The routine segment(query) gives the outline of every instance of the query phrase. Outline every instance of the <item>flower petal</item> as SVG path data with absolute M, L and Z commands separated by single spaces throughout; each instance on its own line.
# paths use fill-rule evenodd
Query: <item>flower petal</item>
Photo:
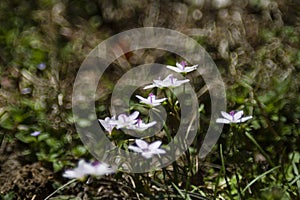
M 170 81 L 171 77 L 173 77 L 173 74 L 169 74 L 163 81 Z
M 144 158 L 149 159 L 153 157 L 153 153 L 151 152 L 144 152 L 141 154 Z
M 146 142 L 140 139 L 136 139 L 135 142 L 139 148 L 143 149 L 147 149 L 149 146 L 150 145 Z
M 147 124 L 144 124 L 144 126 L 148 128 L 155 125 L 157 122 L 155 121 L 153 121 Z
M 129 117 L 130 120 L 134 120 L 138 117 L 139 113 L 140 112 L 136 111 L 132 113 Z
M 248 120 L 254 118 L 251 116 L 246 116 L 248 117 L 244 117 L 239 120 L 240 122 L 244 122 Z
M 113 126 L 113 122 L 107 117 L 107 118 L 104 119 L 106 120 L 98 119 L 98 120 L 103 127 L 104 129 L 110 133 L 111 133 L 111 132 L 115 126 L 114 124 Z
M 62 176 L 66 178 L 74 179 L 73 178 L 79 179 L 83 178 L 86 174 L 77 170 L 66 170 L 63 174 Z
M 198 65 L 196 65 L 189 67 L 185 67 L 185 70 L 184 70 L 186 73 L 196 70 Z
M 223 111 L 221 111 L 222 116 L 228 120 L 231 121 L 233 120 L 233 117 L 229 114 Z
M 143 96 L 136 95 L 136 97 L 142 101 L 147 101 L 147 99 L 142 97 Z
M 235 113 L 233 117 L 233 121 L 235 122 L 239 120 L 242 116 L 243 115 L 243 111 L 239 111 Z
M 149 146 L 149 150 L 152 150 L 150 151 L 157 149 L 161 146 L 162 142 L 158 140 L 159 141 L 156 141 L 150 144 Z
M 184 68 L 183 64 L 182 66 L 181 63 L 176 62 L 176 64 L 177 68 L 182 69 Z
M 152 154 L 164 154 L 167 152 L 163 149 L 156 149 L 150 152 L 154 153 Z
M 230 120 L 223 118 L 218 118 L 217 120 L 216 118 L 216 123 L 220 123 L 229 124 L 232 122 Z
M 165 101 L 166 99 L 167 101 L 167 98 L 164 98 L 160 99 L 155 99 L 155 102 L 160 103 Z
M 108 174 L 114 173 L 116 171 L 113 168 L 109 167 L 109 165 L 105 163 L 99 163 L 101 164 L 96 164 L 98 165 L 94 166 L 94 173 L 93 171 L 92 175 L 99 176 L 103 175 Z
M 143 89 L 147 90 L 145 89 L 151 89 L 155 87 L 157 87 L 157 85 L 155 84 L 150 84 L 152 85 L 145 86 Z
M 78 179 L 82 178 L 87 175 L 90 171 L 88 168 L 88 162 L 87 164 L 84 160 L 80 160 L 77 167 L 73 169 L 67 170 L 64 172 L 63 177 L 70 178 L 70 179 L 74 178 L 78 178 Z
M 144 151 L 140 148 L 132 145 L 129 145 L 128 148 L 129 149 L 133 151 L 138 153 L 142 153 Z
M 180 73 L 184 71 L 179 67 L 170 66 L 168 66 L 170 65 L 166 66 L 167 68 L 174 71 Z
M 35 131 L 30 134 L 32 136 L 37 136 L 41 134 L 41 131 Z
M 84 161 L 85 160 L 80 160 L 78 164 L 77 170 L 78 169 L 80 171 L 84 172 L 86 174 L 90 174 L 94 173 L 94 168 L 91 164 Z
M 170 85 L 171 86 L 176 87 L 181 85 L 190 81 L 191 80 L 187 79 L 185 80 L 176 80 L 174 84 Z

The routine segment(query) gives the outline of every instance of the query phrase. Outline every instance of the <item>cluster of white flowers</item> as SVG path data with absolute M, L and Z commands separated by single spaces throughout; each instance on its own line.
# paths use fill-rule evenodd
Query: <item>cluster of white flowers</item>
M 143 131 L 153 126 L 158 122 L 154 121 L 145 123 L 138 117 L 140 113 L 138 111 L 134 111 L 131 115 L 121 114 L 117 116 L 107 117 L 104 119 L 99 119 L 99 122 L 110 135 L 114 129 L 126 129 L 139 131 Z M 80 179 L 88 175 L 100 176 L 102 175 L 114 173 L 115 169 L 104 163 L 95 162 L 91 164 L 84 161 L 85 160 L 80 160 L 77 168 L 70 170 L 64 171 L 66 172 L 62 175 L 67 178 L 73 178 Z M 150 159 L 155 155 L 165 154 L 167 152 L 165 150 L 160 148 L 162 144 L 162 142 L 158 140 L 150 144 L 145 141 L 141 139 L 135 139 L 136 146 L 132 145 L 128 145 L 128 149 L 140 154 L 146 159 Z M 144 87 L 144 89 L 159 88 L 171 88 L 178 87 L 190 81 L 189 79 L 179 80 L 171 74 L 164 79 L 153 80 L 153 83 L 149 85 Z M 228 113 L 222 111 L 221 113 L 223 117 L 216 120 L 216 123 L 222 123 L 227 124 L 244 122 L 252 118 L 252 116 L 243 117 L 243 111 L 232 111 Z M 145 104 L 150 107 L 154 107 L 159 105 L 168 99 L 166 98 L 156 99 L 156 96 L 151 92 L 147 98 L 137 95 L 135 96 L 141 101 L 139 102 Z M 194 65 L 189 67 L 187 66 L 187 62 L 183 61 L 179 63 L 176 63 L 176 67 L 174 66 L 167 66 L 167 68 L 176 72 L 184 74 L 184 75 L 197 69 L 198 65 Z M 41 134 L 37 131 L 31 134 L 34 136 Z
M 138 119 L 139 113 L 137 110 L 130 115 L 122 114 L 118 115 L 118 117 L 114 116 L 111 118 L 107 117 L 103 120 L 104 119 L 99 119 L 99 121 L 105 130 L 109 132 L 111 135 L 111 133 L 114 128 L 119 129 L 123 128 L 128 129 L 140 131 L 142 131 L 146 129 L 151 127 L 156 124 L 156 121 L 151 122 L 147 124 L 143 122 L 139 117 Z
M 140 113 L 138 111 L 134 111 L 131 115 L 121 114 L 117 116 L 107 117 L 103 119 L 97 119 L 103 127 L 110 135 L 114 129 L 126 129 L 139 131 L 143 131 L 153 126 L 158 122 L 154 121 L 145 123 L 138 117 Z M 77 168 L 68 170 L 63 174 L 64 177 L 69 178 L 73 178 L 80 179 L 88 175 L 100 176 L 102 175 L 114 173 L 116 170 L 105 163 L 101 163 L 97 162 L 92 164 L 88 163 L 81 159 L 78 164 Z M 141 139 L 136 139 L 135 142 L 136 146 L 132 145 L 128 145 L 128 149 L 141 154 L 145 159 L 149 159 L 156 155 L 164 154 L 167 152 L 165 150 L 160 148 L 163 142 L 159 141 L 155 141 L 150 144 L 145 141 Z M 152 84 L 144 87 L 144 89 L 159 88 L 172 88 L 180 86 L 185 83 L 189 82 L 189 79 L 179 80 L 171 74 L 162 80 L 153 80 Z M 150 107 L 154 107 L 159 105 L 168 99 L 166 98 L 157 99 L 153 93 L 150 93 L 147 98 L 137 95 L 136 94 L 136 98 L 140 100 L 140 103 L 146 104 Z M 176 63 L 176 67 L 172 66 L 167 66 L 167 68 L 172 70 L 176 72 L 185 74 L 195 70 L 199 65 L 194 65 L 190 67 L 187 67 L 187 63 L 183 61 L 179 63 Z

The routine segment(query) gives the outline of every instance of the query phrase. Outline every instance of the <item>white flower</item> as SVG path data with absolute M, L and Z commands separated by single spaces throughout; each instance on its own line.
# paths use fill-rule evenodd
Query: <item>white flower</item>
M 132 115 L 121 114 L 116 118 L 118 119 L 110 122 L 111 124 L 116 126 L 117 129 L 130 127 L 131 126 L 137 123 L 137 118 L 139 114 L 139 113 L 140 112 L 136 111 L 131 114 Z
M 143 131 L 156 124 L 158 122 L 154 121 L 153 121 L 147 124 L 143 123 L 144 122 L 140 119 L 138 119 L 136 124 L 132 125 L 133 126 L 128 126 L 127 129 L 135 130 L 139 131 Z
M 172 74 L 168 75 L 164 80 L 153 80 L 153 84 L 149 85 L 144 87 L 144 89 L 148 89 L 156 87 L 160 88 L 171 87 L 177 87 L 185 83 L 189 82 L 189 79 L 181 80 L 176 79 L 178 78 L 174 78 Z
M 104 119 L 98 119 L 98 120 L 101 124 L 105 130 L 109 132 L 110 135 L 113 129 L 116 125 L 114 125 L 114 124 L 116 120 L 114 115 L 112 118 L 107 117 L 103 120 Z
M 160 141 L 156 141 L 150 144 L 140 139 L 136 139 L 135 142 L 137 146 L 135 146 L 129 145 L 128 148 L 129 149 L 141 154 L 144 158 L 148 159 L 153 157 L 153 155 L 157 154 L 157 155 L 161 154 L 165 154 L 166 152 L 165 150 L 158 148 L 160 147 L 162 142 Z
M 115 168 L 110 167 L 108 164 L 101 162 L 97 162 L 97 161 L 93 163 L 92 164 L 93 169 L 91 170 L 89 174 L 96 176 L 100 176 L 108 174 L 111 174 L 115 172 Z
M 156 99 L 156 96 L 154 94 L 150 93 L 147 99 L 142 97 L 138 95 L 135 96 L 139 99 L 140 99 L 140 102 L 143 103 L 144 103 L 151 106 L 157 106 L 161 104 L 161 103 L 167 99 L 168 98 Z
M 99 121 L 106 131 L 108 131 L 111 135 L 111 133 L 114 128 L 119 129 L 123 128 L 140 131 L 143 131 L 148 128 L 156 124 L 156 121 L 151 122 L 147 124 L 143 123 L 141 119 L 137 119 L 139 113 L 137 110 L 130 115 L 122 114 L 118 115 L 117 120 L 115 116 L 111 117 L 113 118 L 106 117 L 103 121 L 102 119 L 98 119 Z
M 23 88 L 22 90 L 21 88 L 21 93 L 24 94 L 29 94 L 33 91 L 32 90 L 31 88 Z
M 41 131 L 35 131 L 30 134 L 32 136 L 37 136 L 41 134 Z
M 198 65 L 194 65 L 189 67 L 187 67 L 187 62 L 185 61 L 183 61 L 179 63 L 177 61 L 176 66 L 177 67 L 167 65 L 166 68 L 167 66 L 167 68 L 179 73 L 188 73 L 197 69 Z
M 72 178 L 81 179 L 85 177 L 87 175 L 101 176 L 106 174 L 110 174 L 115 172 L 115 169 L 111 168 L 108 164 L 104 163 L 96 162 L 91 164 L 84 161 L 85 160 L 80 160 L 77 167 L 74 169 L 66 170 L 63 175 L 63 177 L 69 178 L 72 179 Z
M 47 67 L 45 63 L 41 63 L 37 65 L 37 67 L 39 70 L 43 70 L 47 68 L 45 67 Z
M 243 111 L 239 111 L 235 112 L 236 111 L 232 111 L 228 113 L 227 113 L 223 111 L 221 111 L 221 113 L 224 118 L 218 118 L 216 121 L 216 123 L 222 123 L 226 124 L 235 123 L 239 123 L 244 122 L 252 118 L 252 116 L 241 117 L 243 116 Z

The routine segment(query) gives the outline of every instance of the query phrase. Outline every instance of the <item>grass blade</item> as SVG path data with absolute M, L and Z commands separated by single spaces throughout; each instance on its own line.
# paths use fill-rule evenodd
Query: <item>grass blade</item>
M 266 175 L 279 168 L 281 166 L 277 166 L 265 172 L 254 179 L 242 190 L 242 194 L 243 193 L 252 185 L 258 180 L 265 176 Z

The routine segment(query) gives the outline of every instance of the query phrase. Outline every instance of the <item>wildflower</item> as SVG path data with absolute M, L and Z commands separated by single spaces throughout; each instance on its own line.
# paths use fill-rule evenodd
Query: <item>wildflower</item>
M 31 88 L 23 88 L 22 90 L 21 88 L 21 93 L 24 94 L 29 94 L 33 91 L 32 90 Z
M 116 125 L 113 124 L 116 122 L 115 116 L 111 117 L 113 118 L 106 117 L 103 121 L 102 119 L 98 119 L 98 120 L 101 124 L 105 130 L 109 132 L 110 135 L 113 129 L 114 129 Z
M 148 89 L 156 87 L 160 88 L 169 87 L 177 87 L 185 83 L 189 82 L 189 79 L 181 80 L 176 79 L 178 78 L 174 78 L 172 74 L 168 75 L 164 80 L 153 80 L 153 84 L 149 85 L 144 87 L 144 89 Z
M 132 115 L 120 114 L 117 118 L 117 120 L 112 121 L 108 122 L 112 125 L 116 126 L 117 129 L 130 127 L 131 126 L 135 124 L 136 124 L 138 115 L 140 114 L 138 113 L 140 112 L 136 111 L 131 114 Z
M 44 70 L 46 68 L 46 64 L 45 63 L 41 63 L 37 65 L 37 68 L 40 70 Z
M 239 111 L 235 112 L 236 111 L 232 111 L 228 113 L 227 113 L 223 111 L 221 111 L 221 113 L 224 118 L 219 118 L 215 121 L 218 123 L 230 124 L 231 123 L 239 123 L 244 122 L 252 118 L 252 116 L 241 117 L 243 116 L 243 111 Z
M 148 159 L 153 157 L 153 155 L 157 154 L 157 155 L 161 154 L 165 154 L 166 152 L 165 150 L 158 148 L 160 147 L 162 142 L 160 141 L 156 141 L 150 144 L 140 139 L 136 139 L 135 142 L 137 146 L 135 146 L 129 145 L 128 148 L 129 149 L 141 154 L 144 158 Z
M 37 136 L 41 134 L 41 131 L 35 131 L 30 134 L 32 136 Z
M 71 179 L 75 178 L 77 179 L 81 179 L 88 175 L 101 176 L 106 174 L 110 174 L 115 172 L 115 169 L 111 168 L 108 164 L 105 163 L 95 162 L 91 164 L 84 161 L 85 160 L 80 160 L 77 167 L 74 169 L 70 169 L 65 171 L 63 175 L 63 177 L 69 178 Z
M 179 73 L 188 73 L 197 69 L 198 65 L 192 65 L 194 66 L 187 67 L 187 62 L 185 61 L 183 61 L 179 63 L 177 61 L 176 66 L 177 67 L 171 66 L 168 65 L 167 68 Z
M 111 135 L 111 133 L 114 128 L 119 129 L 123 128 L 140 131 L 143 131 L 148 128 L 156 124 L 156 122 L 154 121 L 147 124 L 143 123 L 141 119 L 137 119 L 139 113 L 140 112 L 136 111 L 131 114 L 132 115 L 120 114 L 117 118 L 114 116 L 111 118 L 107 117 L 103 120 L 104 119 L 98 119 L 98 120 L 107 132 L 108 131 Z
M 157 106 L 161 104 L 161 103 L 167 99 L 168 98 L 156 99 L 156 96 L 154 94 L 150 93 L 147 99 L 142 97 L 138 95 L 135 96 L 139 99 L 140 99 L 140 102 L 151 106 Z
M 139 131 L 143 131 L 151 127 L 157 123 L 156 121 L 153 121 L 147 124 L 143 123 L 144 122 L 140 119 L 138 119 L 136 124 L 132 125 L 133 126 L 128 126 L 127 129 L 135 130 Z

